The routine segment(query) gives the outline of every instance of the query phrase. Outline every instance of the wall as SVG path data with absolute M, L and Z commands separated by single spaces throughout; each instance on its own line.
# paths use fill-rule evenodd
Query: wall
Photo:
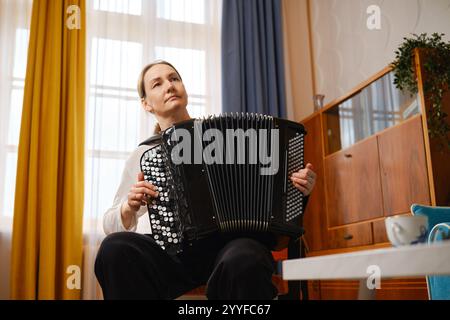
M 425 32 L 429 34 L 437 32 L 446 34 L 445 40 L 450 41 L 450 0 L 306 0 L 309 4 L 311 43 L 300 33 L 305 33 L 304 27 L 296 28 L 294 24 L 289 25 L 295 29 L 287 31 L 291 34 L 289 46 L 301 48 L 310 45 L 313 55 L 309 58 L 301 55 L 295 54 L 300 60 L 291 61 L 291 68 L 300 70 L 302 65 L 313 61 L 314 92 L 325 94 L 325 104 L 346 94 L 360 83 L 366 80 L 392 62 L 395 57 L 395 51 L 402 42 L 404 37 Z M 367 8 L 371 5 L 377 5 L 381 10 L 381 30 L 369 30 L 367 26 L 368 15 Z M 283 0 L 292 20 L 297 20 L 298 25 L 304 18 L 304 7 L 295 6 L 292 1 Z M 300 90 L 293 90 L 293 101 L 310 101 L 310 95 Z M 304 108 L 295 112 L 302 119 L 304 114 L 312 113 L 311 105 L 304 107 L 300 104 L 296 104 L 295 108 Z M 307 79 L 309 75 L 301 74 Z
M 358 84 L 389 64 L 395 57 L 395 51 L 402 41 L 404 37 L 413 34 L 440 32 L 447 34 L 446 38 L 448 41 L 450 34 L 450 0 L 311 0 L 311 26 L 313 41 L 316 82 L 318 92 L 324 93 L 328 102 L 345 94 Z M 381 8 L 381 30 L 370 30 L 366 27 L 369 16 L 366 11 L 369 6 L 375 4 Z
M 282 4 L 283 12 L 284 50 L 285 56 L 286 74 L 287 106 L 289 118 L 293 120 L 300 120 L 313 112 L 313 98 L 314 86 L 311 58 L 311 51 L 309 29 L 308 0 L 283 0 Z

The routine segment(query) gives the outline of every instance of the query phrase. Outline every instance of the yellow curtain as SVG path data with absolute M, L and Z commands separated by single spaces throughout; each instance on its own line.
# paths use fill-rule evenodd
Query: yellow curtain
M 18 155 L 11 265 L 11 299 L 80 299 L 80 290 L 77 280 L 82 264 L 82 222 L 84 182 L 85 87 L 85 46 L 86 36 L 85 13 L 85 0 L 35 0 L 33 4 L 23 109 Z

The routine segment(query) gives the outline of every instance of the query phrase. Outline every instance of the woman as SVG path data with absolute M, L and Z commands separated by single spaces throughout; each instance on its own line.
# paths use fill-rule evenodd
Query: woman
M 185 248 L 181 254 L 174 256 L 167 254 L 150 236 L 135 233 L 138 218 L 146 213 L 148 201 L 158 196 L 156 187 L 145 181 L 139 166 L 140 157 L 150 147 L 141 145 L 128 159 L 113 205 L 104 215 L 104 229 L 107 236 L 100 247 L 95 264 L 95 273 L 102 288 L 105 299 L 173 299 L 203 284 L 207 284 L 206 296 L 210 299 L 273 299 L 278 293 L 272 282 L 273 260 L 270 250 L 262 243 L 250 238 L 227 239 L 219 235 L 197 243 L 192 247 Z M 143 108 L 154 115 L 158 121 L 157 131 L 162 131 L 178 122 L 190 119 L 187 109 L 188 97 L 180 75 L 170 63 L 163 61 L 158 61 L 145 67 L 139 76 L 138 91 Z M 300 170 L 291 177 L 293 184 L 308 197 L 314 186 L 316 177 L 309 163 L 306 169 Z

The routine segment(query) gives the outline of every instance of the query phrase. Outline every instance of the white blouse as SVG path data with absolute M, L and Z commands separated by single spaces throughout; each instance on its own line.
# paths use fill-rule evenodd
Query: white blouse
M 143 145 L 145 146 L 139 146 L 130 156 L 127 160 L 122 175 L 121 181 L 115 196 L 111 207 L 104 213 L 103 220 L 103 229 L 106 234 L 110 234 L 116 232 L 121 232 L 125 231 L 136 232 L 139 218 L 146 214 L 148 211 L 146 206 L 142 206 L 133 218 L 129 229 L 126 229 L 123 224 L 121 216 L 121 206 L 127 201 L 130 190 L 133 185 L 137 183 L 138 175 L 140 171 L 140 160 L 144 152 L 151 148 L 151 146 Z M 149 220 L 146 224 L 149 226 Z

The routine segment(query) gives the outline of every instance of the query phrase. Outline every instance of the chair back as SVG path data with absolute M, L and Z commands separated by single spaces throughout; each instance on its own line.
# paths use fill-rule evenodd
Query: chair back
M 450 241 L 450 207 L 434 207 L 415 204 L 411 208 L 412 215 L 423 215 L 428 217 L 428 230 L 430 230 L 428 238 L 428 243 L 433 243 L 443 241 Z M 450 300 L 450 275 L 443 275 L 441 276 L 427 276 L 427 282 L 428 292 L 430 300 Z

